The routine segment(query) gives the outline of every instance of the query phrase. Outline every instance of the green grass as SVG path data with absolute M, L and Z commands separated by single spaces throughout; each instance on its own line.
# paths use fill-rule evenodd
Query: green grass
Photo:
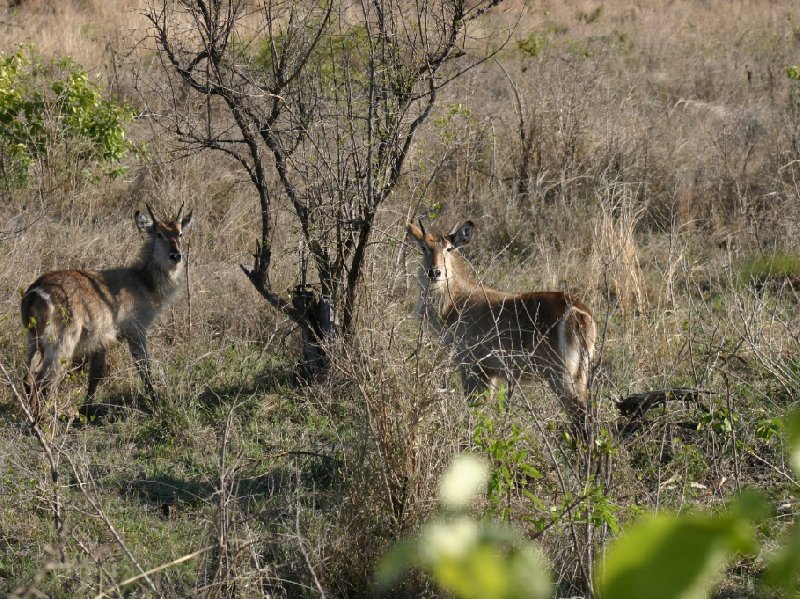
M 746 283 L 762 283 L 772 280 L 778 281 L 783 280 L 791 280 L 794 284 L 800 281 L 800 255 L 784 253 L 777 253 L 770 255 L 761 255 L 753 257 L 743 262 L 739 268 L 739 278 Z

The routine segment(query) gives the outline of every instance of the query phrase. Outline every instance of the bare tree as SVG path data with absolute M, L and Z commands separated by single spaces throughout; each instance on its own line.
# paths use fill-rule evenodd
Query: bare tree
M 241 268 L 264 299 L 302 326 L 312 344 L 337 329 L 346 337 L 353 332 L 359 284 L 378 208 L 396 187 L 416 133 L 430 114 L 441 87 L 487 57 L 488 51 L 466 52 L 472 22 L 503 0 L 476 0 L 468 4 L 461 0 L 362 0 L 351 3 L 329 0 L 321 2 L 286 0 L 153 0 L 146 11 L 164 65 L 173 83 L 171 115 L 161 120 L 188 149 L 210 149 L 230 155 L 246 172 L 259 196 L 262 230 L 251 267 Z M 270 282 L 277 208 L 287 206 L 298 229 L 308 261 L 301 260 L 301 271 L 293 302 L 286 299 Z M 317 344 L 319 365 L 324 365 L 324 350 Z

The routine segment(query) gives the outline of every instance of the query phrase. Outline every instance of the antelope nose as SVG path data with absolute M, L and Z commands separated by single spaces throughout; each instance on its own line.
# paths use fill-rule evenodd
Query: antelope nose
M 180 252 L 171 252 L 169 255 L 170 260 L 171 260 L 176 263 L 180 262 L 182 257 Z
M 431 279 L 438 279 L 441 275 L 441 270 L 437 268 L 430 268 L 432 269 L 428 269 L 428 277 Z

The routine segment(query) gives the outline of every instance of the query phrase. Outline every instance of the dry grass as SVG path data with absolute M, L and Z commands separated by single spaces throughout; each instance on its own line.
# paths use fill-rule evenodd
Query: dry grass
M 9 387 L 0 389 L 0 594 L 37 587 L 54 596 L 95 593 L 137 573 L 131 554 L 146 571 L 210 546 L 208 552 L 152 576 L 164 595 L 310 596 L 367 596 L 375 559 L 399 536 L 414 530 L 435 506 L 436 478 L 454 452 L 475 447 L 475 427 L 491 418 L 502 441 L 519 425 L 527 462 L 543 472 L 540 480 L 518 480 L 501 502 L 506 515 L 544 546 L 564 593 L 577 592 L 581 566 L 611 533 L 600 516 L 591 540 L 581 523 L 602 498 L 622 524 L 640 508 L 717 506 L 739 486 L 758 485 L 775 504 L 795 503 L 778 419 L 797 404 L 800 322 L 790 277 L 773 277 L 759 292 L 738 276 L 760 257 L 800 252 L 800 116 L 790 110 L 785 66 L 796 62 L 800 45 L 800 10 L 795 2 L 614 2 L 511 4 L 482 24 L 490 35 L 517 21 L 512 42 L 492 60 L 445 88 L 437 112 L 420 135 L 396 196 L 381 212 L 358 313 L 359 331 L 351 347 L 340 351 L 327 380 L 303 388 L 291 381 L 298 341 L 286 321 L 263 303 L 239 270 L 257 235 L 257 202 L 242 174 L 217 155 L 174 156 L 172 140 L 139 118 L 132 134 L 151 149 L 122 179 L 87 184 L 76 190 L 14 191 L 0 207 L 5 232 L 28 227 L 0 240 L 2 361 L 20 381 L 24 338 L 18 324 L 19 291 L 45 270 L 58 267 L 104 267 L 129 262 L 139 246 L 131 215 L 147 200 L 166 211 L 184 202 L 196 212 L 191 241 L 190 302 L 184 297 L 151 334 L 163 403 L 152 417 L 122 408 L 117 420 L 74 430 L 55 422 L 48 434 L 63 469 L 59 485 L 68 530 L 60 545 L 53 531 L 48 470 Z M 480 278 L 500 289 L 571 289 L 593 307 L 604 336 L 594 384 L 598 436 L 609 430 L 608 452 L 591 456 L 603 475 L 590 481 L 558 429 L 564 418 L 548 391 L 535 385 L 523 390 L 507 410 L 489 404 L 467 409 L 460 397 L 450 358 L 413 317 L 416 258 L 404 248 L 402 226 L 410 205 L 434 208 L 434 227 L 446 228 L 468 216 L 479 224 L 468 258 Z M 162 84 L 144 36 L 137 1 L 49 3 L 23 0 L 0 12 L 0 39 L 4 48 L 34 41 L 44 55 L 70 54 L 127 99 L 157 107 L 157 99 L 136 94 Z M 616 439 L 613 401 L 631 392 L 678 385 L 712 388 L 709 413 L 673 405 L 632 438 Z M 281 214 L 274 287 L 288 289 L 295 283 L 298 257 L 290 218 Z M 112 356 L 113 373 L 100 398 L 127 407 L 139 384 L 125 351 Z M 729 582 L 738 591 L 752 587 L 757 568 L 744 562 Z M 398 594 L 434 594 L 424 579 L 410 579 Z M 65 403 L 80 396 L 83 379 L 65 384 Z M 539 51 L 532 57 L 513 42 L 536 38 Z M 596 486 L 599 496 L 571 506 L 571 499 Z M 765 538 L 773 537 L 784 525 L 776 518 L 765 525 Z M 676 428 L 680 420 L 703 420 L 699 431 Z M 129 551 L 117 540 L 100 513 L 106 514 Z

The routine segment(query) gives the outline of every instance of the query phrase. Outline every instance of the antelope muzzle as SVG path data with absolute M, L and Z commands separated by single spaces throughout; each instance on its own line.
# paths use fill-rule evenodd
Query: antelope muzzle
M 425 270 L 428 277 L 430 281 L 435 281 L 441 278 L 442 274 L 441 269 L 437 268 L 429 268 Z

